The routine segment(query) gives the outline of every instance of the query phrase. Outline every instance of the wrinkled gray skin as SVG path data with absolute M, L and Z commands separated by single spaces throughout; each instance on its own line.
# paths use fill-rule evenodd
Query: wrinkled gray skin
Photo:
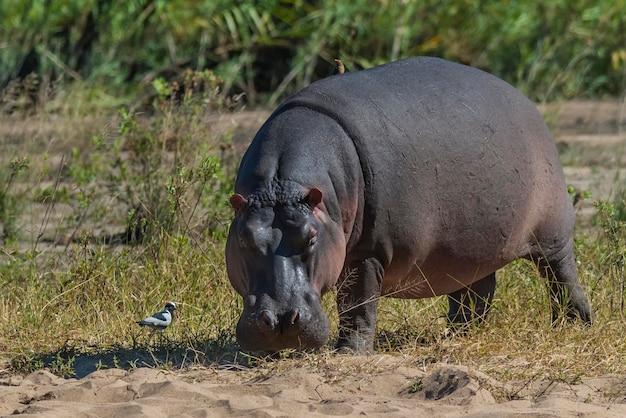
M 368 70 L 329 77 L 315 83 L 285 101 L 260 129 L 242 160 L 231 202 L 236 212 L 226 246 L 227 269 L 232 285 L 244 299 L 244 309 L 235 332 L 242 348 L 253 351 L 319 347 L 328 341 L 329 323 L 320 303 L 322 295 L 336 285 L 340 324 L 338 347 L 361 353 L 373 351 L 378 296 L 422 298 L 449 294 L 449 320 L 459 325 L 486 315 L 495 287 L 495 271 L 516 259 L 525 258 L 534 261 L 552 286 L 554 321 L 560 311 L 589 323 L 591 319 L 590 307 L 578 282 L 572 246 L 574 213 L 552 137 L 534 105 L 510 85 L 482 71 L 434 58 L 421 57 L 398 61 Z

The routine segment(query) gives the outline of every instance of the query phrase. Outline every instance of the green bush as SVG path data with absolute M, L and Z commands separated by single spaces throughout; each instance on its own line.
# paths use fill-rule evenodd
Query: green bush
M 402 1 L 380 0 L 239 0 L 138 0 L 123 2 L 104 0 L 33 1 L 29 0 L 8 0 L 0 3 L 0 87 L 35 71 L 45 82 L 85 80 L 130 94 L 136 90 L 131 86 L 161 77 L 171 80 L 184 68 L 211 69 L 224 79 L 226 92 L 244 92 L 250 101 L 258 100 L 257 93 L 272 92 L 271 103 L 329 73 L 333 58 L 341 57 L 351 69 L 363 68 L 412 55 L 434 55 L 484 68 L 519 87 L 535 100 L 549 100 L 582 96 L 619 95 L 624 88 L 626 52 L 626 34 L 623 23 L 626 0 L 557 0 L 549 2 L 526 0 L 406 0 Z

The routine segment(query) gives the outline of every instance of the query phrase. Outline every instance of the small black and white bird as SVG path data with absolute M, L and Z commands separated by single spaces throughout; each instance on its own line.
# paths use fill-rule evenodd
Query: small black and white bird
M 171 324 L 173 316 L 173 312 L 177 309 L 175 302 L 168 302 L 165 306 L 164 310 L 144 319 L 140 321 L 136 321 L 137 324 L 143 327 L 147 327 L 151 328 L 153 333 L 156 331 L 161 331 L 161 332 Z

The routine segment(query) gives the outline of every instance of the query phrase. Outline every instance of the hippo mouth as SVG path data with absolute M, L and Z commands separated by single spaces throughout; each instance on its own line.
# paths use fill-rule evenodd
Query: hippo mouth
M 258 298 L 252 295 L 245 298 L 245 307 L 236 327 L 236 334 L 238 342 L 243 349 L 254 352 L 263 351 L 277 351 L 288 348 L 303 349 L 317 348 L 325 344 L 328 340 L 330 332 L 330 326 L 329 321 L 321 306 L 317 297 L 306 297 L 301 300 L 309 303 L 290 304 L 292 308 L 276 309 L 277 303 L 264 295 Z M 258 299 L 263 303 L 257 303 Z

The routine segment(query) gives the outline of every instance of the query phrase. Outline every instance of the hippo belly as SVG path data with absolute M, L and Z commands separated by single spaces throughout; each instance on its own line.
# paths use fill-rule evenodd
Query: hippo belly
M 398 61 L 368 70 L 330 77 L 312 84 L 283 103 L 260 129 L 242 160 L 231 202 L 236 212 L 228 237 L 226 254 L 229 280 L 244 299 L 244 309 L 237 328 L 237 336 L 244 349 L 259 350 L 318 346 L 328 339 L 329 326 L 319 300 L 326 291 L 337 286 L 340 321 L 338 347 L 359 352 L 372 352 L 378 296 L 420 298 L 449 294 L 451 323 L 463 323 L 486 315 L 495 287 L 495 270 L 520 257 L 532 260 L 549 279 L 553 293 L 569 314 L 590 322 L 590 308 L 578 281 L 572 247 L 574 213 L 552 137 L 534 105 L 512 86 L 482 71 L 434 58 L 421 57 Z

